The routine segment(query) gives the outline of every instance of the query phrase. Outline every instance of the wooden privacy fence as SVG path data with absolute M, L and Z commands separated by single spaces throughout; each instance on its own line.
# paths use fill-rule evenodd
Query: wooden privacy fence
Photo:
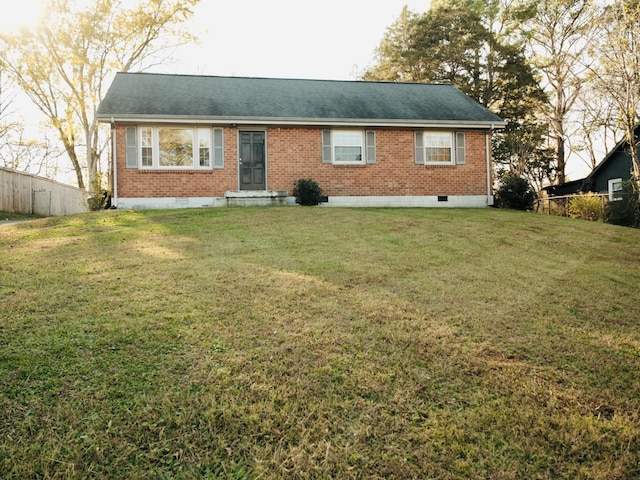
M 0 167 L 0 211 L 16 213 L 34 214 L 44 216 L 60 216 L 84 212 L 88 210 L 85 191 L 75 187 L 70 186 L 45 178 L 5 168 Z

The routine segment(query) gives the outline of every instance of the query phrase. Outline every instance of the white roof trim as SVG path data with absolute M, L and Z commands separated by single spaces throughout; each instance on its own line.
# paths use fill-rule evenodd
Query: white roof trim
M 249 125 L 318 126 L 341 126 L 352 127 L 356 126 L 381 127 L 433 128 L 447 127 L 451 128 L 492 129 L 505 127 L 507 122 L 501 121 L 492 122 L 472 121 L 452 121 L 448 120 L 438 121 L 365 119 L 315 118 L 287 118 L 251 117 L 223 117 L 181 116 L 151 116 L 121 115 L 117 116 L 101 115 L 97 116 L 98 122 L 111 123 L 140 123 L 157 124 L 161 123 L 182 124 Z

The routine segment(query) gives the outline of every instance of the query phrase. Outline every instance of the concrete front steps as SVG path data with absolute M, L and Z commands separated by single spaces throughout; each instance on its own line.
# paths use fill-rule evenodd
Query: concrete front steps
M 225 198 L 228 206 L 282 206 L 286 205 L 287 195 L 287 191 L 227 191 L 225 194 Z

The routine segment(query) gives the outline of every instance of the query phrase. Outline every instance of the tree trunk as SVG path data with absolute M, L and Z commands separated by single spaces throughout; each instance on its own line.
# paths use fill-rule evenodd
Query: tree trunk
M 565 183 L 566 179 L 565 171 L 566 169 L 565 144 L 565 140 L 563 135 L 559 135 L 556 139 L 556 149 L 557 165 L 556 176 L 558 185 L 562 185 Z
M 87 161 L 88 181 L 89 193 L 94 194 L 98 194 L 101 187 L 99 183 L 98 170 L 99 156 L 97 150 L 98 140 L 98 130 L 96 125 L 92 131 L 86 135 L 87 139 L 86 154 Z
M 556 139 L 556 181 L 558 185 L 564 185 L 566 178 L 565 174 L 566 166 L 565 143 L 564 120 L 567 112 L 566 105 L 566 98 L 565 91 L 566 85 L 563 79 L 564 77 L 561 64 L 556 63 L 555 76 L 558 83 L 558 87 L 556 91 L 556 104 L 554 107 L 554 117 L 553 122 Z
M 65 149 L 71 161 L 75 171 L 77 177 L 78 187 L 81 189 L 86 190 L 81 167 L 78 160 L 74 145 L 68 143 L 63 136 L 62 141 L 65 147 Z
M 633 177 L 636 181 L 640 181 L 640 161 L 638 153 L 638 147 L 637 142 L 635 136 L 635 130 L 634 125 L 627 125 L 627 140 L 629 144 L 630 148 L 630 153 L 632 161 L 633 173 Z

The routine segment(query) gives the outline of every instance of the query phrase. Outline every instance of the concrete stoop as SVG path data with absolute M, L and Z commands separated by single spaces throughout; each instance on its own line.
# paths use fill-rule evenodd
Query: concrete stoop
M 282 206 L 286 205 L 287 191 L 226 191 L 225 195 L 227 206 Z

